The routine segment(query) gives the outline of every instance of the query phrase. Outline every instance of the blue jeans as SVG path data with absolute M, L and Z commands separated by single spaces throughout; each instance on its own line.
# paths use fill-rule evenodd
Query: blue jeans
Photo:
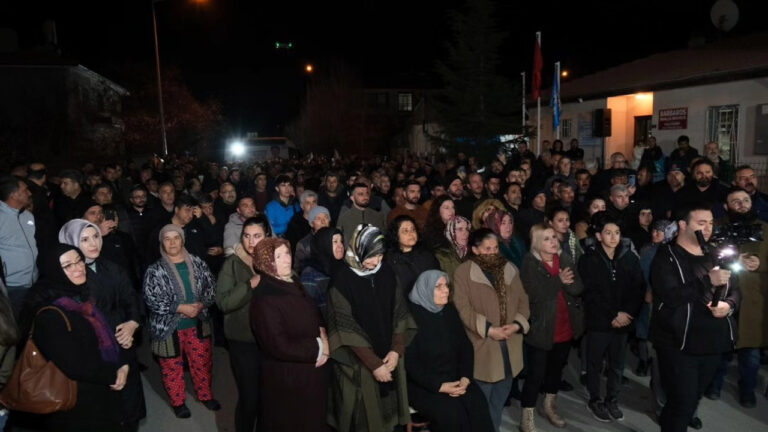
M 495 430 L 499 432 L 502 420 L 502 413 L 504 408 L 504 404 L 509 394 L 512 384 L 513 378 L 512 374 L 508 374 L 503 380 L 493 383 L 476 380 L 476 381 L 486 398 L 488 402 L 492 422 Z
M 758 373 L 760 365 L 760 352 L 759 348 L 743 348 L 735 351 L 738 359 L 739 383 L 740 394 L 743 396 L 753 395 L 757 383 Z M 733 357 L 733 352 L 729 352 L 722 355 L 722 360 L 719 365 L 714 378 L 709 387 L 708 392 L 720 393 L 721 392 L 728 366 Z

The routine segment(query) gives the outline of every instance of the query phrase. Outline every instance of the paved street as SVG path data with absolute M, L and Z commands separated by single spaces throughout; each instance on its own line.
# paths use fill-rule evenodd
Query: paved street
M 172 431 L 177 428 L 186 432 L 234 432 L 233 417 L 236 393 L 226 350 L 217 347 L 214 351 L 214 395 L 222 403 L 223 409 L 216 413 L 210 412 L 197 402 L 190 391 L 192 385 L 188 384 L 188 404 L 193 416 L 184 420 L 175 418 L 168 404 L 160 379 L 159 367 L 153 362 L 147 348 L 143 347 L 141 354 L 142 361 L 150 367 L 143 375 L 145 392 L 147 400 L 148 418 L 139 429 L 143 432 Z M 647 386 L 649 378 L 637 378 L 628 368 L 624 374 L 631 381 L 621 389 L 620 404 L 626 417 L 622 422 L 602 423 L 595 421 L 585 408 L 586 389 L 577 382 L 577 357 L 572 353 L 571 362 L 566 371 L 566 377 L 576 388 L 573 392 L 560 393 L 558 403 L 562 414 L 568 423 L 567 431 L 657 431 L 658 427 L 650 413 L 650 394 Z M 702 400 L 699 412 L 704 425 L 703 431 L 713 431 L 755 432 L 768 430 L 768 400 L 759 394 L 757 408 L 744 410 L 738 405 L 735 366 L 733 362 L 720 401 Z M 515 405 L 505 409 L 503 431 L 517 431 L 520 409 Z M 562 431 L 548 423 L 543 417 L 537 416 L 537 428 L 542 431 Z M 768 377 L 768 371 L 763 367 L 761 371 L 760 388 L 764 390 Z M 634 367 L 635 358 L 628 353 L 628 363 Z

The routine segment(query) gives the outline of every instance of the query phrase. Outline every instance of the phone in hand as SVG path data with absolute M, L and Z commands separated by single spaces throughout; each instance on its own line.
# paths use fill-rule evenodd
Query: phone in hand
M 636 186 L 636 175 L 632 174 L 628 176 L 628 185 L 631 186 Z
M 117 216 L 117 214 L 115 210 L 113 209 L 108 209 L 104 211 L 105 216 L 105 220 L 114 221 L 116 220 Z

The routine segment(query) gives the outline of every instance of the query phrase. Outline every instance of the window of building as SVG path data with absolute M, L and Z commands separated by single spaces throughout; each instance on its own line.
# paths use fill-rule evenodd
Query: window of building
M 710 106 L 707 112 L 707 139 L 718 143 L 721 157 L 726 160 L 731 160 L 735 155 L 736 148 L 738 141 L 738 129 L 739 105 Z
M 398 93 L 398 110 L 401 111 L 409 111 L 409 112 L 413 110 L 413 106 L 412 101 L 413 97 L 412 93 Z
M 561 120 L 561 136 L 564 138 L 568 138 L 572 137 L 572 120 L 570 119 L 565 119 Z

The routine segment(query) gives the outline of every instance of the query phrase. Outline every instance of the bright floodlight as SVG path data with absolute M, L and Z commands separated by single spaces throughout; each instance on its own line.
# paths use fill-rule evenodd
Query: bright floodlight
M 244 143 L 241 141 L 235 141 L 231 143 L 230 147 L 230 151 L 234 156 L 238 157 L 244 155 L 246 150 Z

